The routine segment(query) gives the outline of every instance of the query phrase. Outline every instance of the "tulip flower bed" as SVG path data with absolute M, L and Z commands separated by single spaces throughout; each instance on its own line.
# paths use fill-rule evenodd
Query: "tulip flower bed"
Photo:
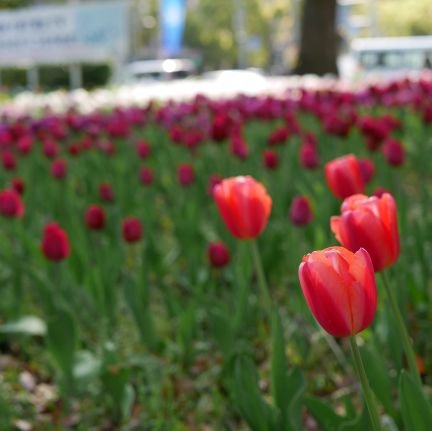
M 370 86 L 358 92 L 295 90 L 282 97 L 239 97 L 228 100 L 212 100 L 199 96 L 189 102 L 148 105 L 82 115 L 72 109 L 64 115 L 47 115 L 42 118 L 4 118 L 0 132 L 1 176 L 0 207 L 0 273 L 2 296 L 0 307 L 0 430 L 156 430 L 351 431 L 378 430 L 432 430 L 432 338 L 432 268 L 431 155 L 432 149 L 432 81 L 421 79 Z

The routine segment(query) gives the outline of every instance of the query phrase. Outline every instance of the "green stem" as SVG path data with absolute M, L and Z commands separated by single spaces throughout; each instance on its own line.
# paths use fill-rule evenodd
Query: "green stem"
M 387 279 L 383 271 L 381 274 L 384 287 L 390 303 L 398 327 L 398 331 L 400 335 L 405 354 L 408 362 L 409 369 L 411 373 L 414 377 L 419 385 L 421 386 L 421 381 L 417 366 L 415 354 L 402 316 L 396 299 L 393 290 L 389 286 Z
M 354 362 L 354 367 L 359 377 L 365 402 L 370 416 L 373 431 L 381 431 L 381 426 L 380 421 L 375 402 L 373 393 L 369 384 L 368 380 L 361 357 L 356 341 L 355 334 L 349 338 L 350 346 Z
M 258 284 L 264 304 L 267 313 L 269 318 L 270 318 L 272 310 L 272 302 L 264 273 L 263 269 L 262 262 L 258 246 L 256 240 L 252 240 L 252 251 L 254 266 L 257 274 Z

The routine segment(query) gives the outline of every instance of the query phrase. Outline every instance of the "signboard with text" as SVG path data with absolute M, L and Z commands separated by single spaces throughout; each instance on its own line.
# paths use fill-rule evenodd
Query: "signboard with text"
M 26 66 L 42 64 L 66 64 L 84 62 L 94 62 L 124 59 L 127 55 L 129 45 L 128 28 L 128 2 L 122 1 L 109 1 L 103 2 L 79 4 L 62 6 L 42 6 L 10 11 L 0 12 L 0 66 Z

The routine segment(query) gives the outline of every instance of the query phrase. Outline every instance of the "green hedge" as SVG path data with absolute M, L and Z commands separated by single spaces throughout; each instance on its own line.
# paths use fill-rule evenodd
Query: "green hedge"
M 69 70 L 67 66 L 41 66 L 39 69 L 39 77 L 40 89 L 44 91 L 54 90 L 63 88 L 68 90 L 69 86 Z M 82 64 L 82 70 L 83 84 L 84 88 L 91 89 L 97 87 L 105 86 L 108 82 L 112 68 L 107 64 Z M 1 70 L 1 81 L 3 86 L 13 92 L 26 87 L 27 83 L 27 73 L 26 69 L 20 68 L 8 68 Z

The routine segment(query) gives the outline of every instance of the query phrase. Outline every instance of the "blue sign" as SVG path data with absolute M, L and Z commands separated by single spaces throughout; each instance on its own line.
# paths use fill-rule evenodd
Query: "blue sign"
M 185 17 L 185 0 L 160 0 L 160 14 L 161 36 L 161 49 L 163 54 L 167 56 L 174 56 L 180 53 L 182 46 L 182 42 Z

